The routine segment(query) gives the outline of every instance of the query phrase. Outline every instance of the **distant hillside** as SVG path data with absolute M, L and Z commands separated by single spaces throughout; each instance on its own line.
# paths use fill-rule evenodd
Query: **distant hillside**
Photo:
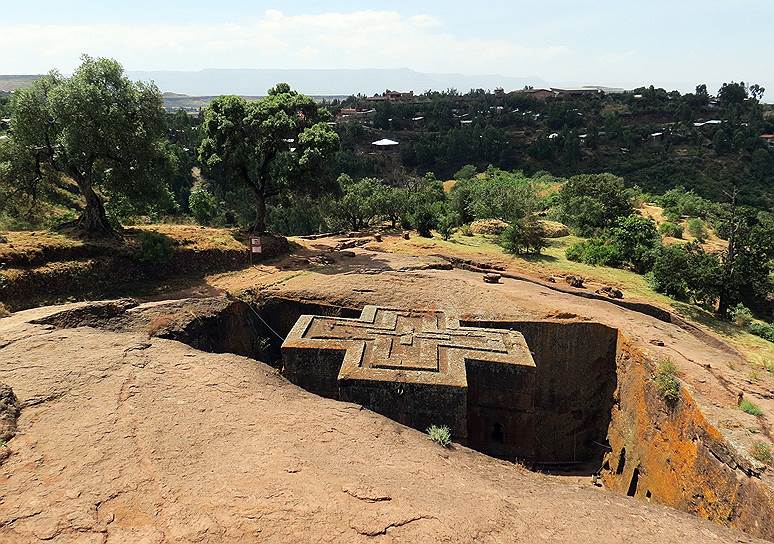
M 224 94 L 235 94 L 250 97 L 264 96 L 267 90 L 279 82 L 287 82 L 295 89 L 311 96 L 331 98 L 360 94 L 371 95 L 390 89 L 420 93 L 429 90 L 443 90 L 455 88 L 462 92 L 480 88 L 491 90 L 501 87 L 507 90 L 520 89 L 527 85 L 538 87 L 548 86 L 546 82 L 538 78 L 521 78 L 496 75 L 430 74 L 407 69 L 299 70 L 294 69 L 208 69 L 199 71 L 127 71 L 128 76 L 133 80 L 154 81 L 165 94 L 165 106 L 170 109 L 181 108 L 194 108 L 206 105 L 212 97 Z M 28 86 L 40 75 L 0 75 L 0 90 L 9 91 Z
M 21 88 L 28 87 L 36 79 L 41 76 L 37 75 L 0 75 L 0 91 L 12 91 Z
M 500 86 L 507 90 L 520 89 L 526 85 L 543 86 L 548 85 L 539 78 L 522 78 L 493 75 L 434 74 L 418 72 L 408 69 L 297 70 L 293 69 L 208 69 L 199 71 L 129 71 L 127 75 L 136 80 L 154 80 L 161 90 L 197 96 L 235 94 L 251 96 L 262 95 L 277 82 L 287 82 L 294 88 L 306 94 L 320 96 L 362 94 L 371 95 L 388 89 L 420 92 L 453 88 L 464 91 L 476 88 L 493 89 Z
M 182 109 L 191 111 L 206 107 L 210 101 L 220 95 L 191 96 L 177 93 L 164 92 L 162 96 L 165 109 L 171 111 Z M 345 99 L 348 95 L 312 95 L 312 98 L 319 100 Z M 262 96 L 250 95 L 241 95 L 248 100 L 257 100 Z

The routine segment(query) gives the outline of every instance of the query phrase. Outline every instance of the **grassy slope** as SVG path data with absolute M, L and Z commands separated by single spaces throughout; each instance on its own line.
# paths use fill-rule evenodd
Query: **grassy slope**
M 206 228 L 188 225 L 146 225 L 139 227 L 126 227 L 122 240 L 84 240 L 60 233 L 45 231 L 20 231 L 3 233 L 8 241 L 0 244 L 0 303 L 10 308 L 22 309 L 37 305 L 82 299 L 149 294 L 168 290 L 176 284 L 186 288 L 204 274 L 237 268 L 247 263 L 247 244 L 231 229 Z M 152 231 L 162 235 L 169 242 L 169 250 L 159 249 L 154 241 L 144 250 L 142 232 Z
M 506 253 L 498 246 L 496 237 L 479 235 L 467 236 L 456 233 L 446 242 L 437 233 L 432 240 L 413 237 L 409 244 L 426 249 L 436 248 L 445 253 L 477 253 L 505 263 L 514 268 L 538 276 L 575 274 L 596 282 L 618 287 L 630 298 L 635 298 L 667 308 L 690 320 L 711 330 L 738 349 L 747 359 L 751 368 L 751 373 L 762 370 L 774 372 L 774 344 L 749 333 L 731 323 L 717 319 L 710 313 L 696 306 L 676 301 L 653 290 L 644 276 L 626 270 L 582 264 L 567 260 L 565 249 L 582 238 L 571 236 L 549 240 L 549 245 L 541 255 L 514 256 Z
M 123 240 L 111 240 L 88 241 L 62 233 L 51 231 L 10 231 L 2 233 L 8 240 L 8 244 L 0 244 L 0 262 L 18 261 L 18 259 L 33 260 L 37 254 L 46 261 L 50 261 L 52 256 L 67 256 L 68 252 L 91 246 L 117 250 L 135 247 L 137 231 L 150 231 L 159 233 L 170 238 L 175 246 L 195 250 L 220 249 L 244 249 L 243 244 L 236 239 L 230 229 L 205 228 L 188 225 L 145 225 L 136 227 L 127 227 Z

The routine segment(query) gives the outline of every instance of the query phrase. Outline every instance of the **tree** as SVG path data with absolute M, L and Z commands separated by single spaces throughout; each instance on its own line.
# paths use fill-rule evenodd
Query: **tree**
M 467 221 L 470 215 L 476 219 L 499 219 L 506 222 L 512 222 L 525 217 L 537 209 L 539 205 L 537 193 L 533 181 L 519 172 L 512 173 L 490 167 L 483 178 L 477 178 L 459 183 L 453 188 L 450 199 L 453 207 L 461 216 L 462 220 Z
M 766 89 L 758 84 L 754 84 L 749 87 L 749 92 L 751 97 L 758 101 L 762 100 L 764 94 Z
M 69 79 L 53 72 L 35 81 L 30 88 L 15 92 L 12 122 L 13 139 L 28 154 L 35 155 L 36 175 L 42 178 L 47 167 L 73 179 L 86 205 L 73 226 L 88 233 L 97 234 L 113 234 L 113 228 L 108 220 L 101 191 L 115 197 L 128 199 L 134 204 L 151 205 L 170 198 L 164 178 L 170 162 L 164 144 L 164 115 L 160 91 L 152 84 L 134 83 L 125 76 L 121 65 L 116 60 L 83 56 L 82 63 Z
M 733 106 L 739 106 L 748 98 L 749 94 L 748 89 L 744 82 L 737 83 L 732 82 L 730 83 L 723 83 L 718 92 L 718 98 L 720 102 L 724 107 Z
M 719 297 L 723 282 L 723 274 L 721 262 L 717 255 L 706 253 L 701 247 L 694 243 L 683 245 L 668 245 L 662 246 L 655 260 L 650 279 L 655 290 L 679 300 L 690 300 L 708 307 L 712 307 Z
M 11 101 L 9 96 L 0 95 L 0 117 L 5 118 L 11 115 Z
M 218 205 L 217 200 L 213 194 L 209 192 L 205 186 L 201 183 L 197 183 L 193 187 L 190 193 L 189 200 L 189 208 L 191 213 L 199 224 L 204 225 L 211 225 L 218 212 Z
M 467 180 L 472 178 L 476 175 L 477 171 L 475 165 L 467 164 L 458 170 L 454 175 L 454 180 Z
M 702 106 L 706 105 L 709 101 L 709 95 L 706 84 L 698 84 L 695 89 L 695 96 L 701 100 L 701 104 Z
M 396 227 L 399 220 L 406 214 L 409 203 L 409 194 L 407 190 L 402 188 L 390 187 L 385 186 L 375 195 L 376 201 L 376 206 L 378 213 L 390 221 L 392 228 Z
M 437 221 L 437 228 L 444 240 L 448 240 L 454 232 L 460 221 L 459 215 L 452 211 L 447 210 L 443 213 L 439 214 Z
M 545 234 L 542 224 L 531 216 L 512 222 L 501 235 L 499 243 L 507 252 L 515 254 L 530 253 L 540 253 L 543 248 L 546 247 Z
M 722 225 L 721 230 L 727 233 L 727 245 L 722 257 L 722 282 L 719 294 L 718 313 L 721 317 L 727 316 L 728 310 L 740 301 L 749 307 L 760 306 L 762 301 L 768 297 L 772 290 L 772 262 L 774 258 L 774 220 L 771 214 L 757 213 L 738 205 L 739 188 L 735 185 L 728 194 L 730 201 L 725 211 L 725 217 L 721 218 Z
M 353 180 L 347 175 L 342 175 L 338 179 L 342 194 L 341 198 L 338 202 L 336 211 L 348 224 L 352 230 L 358 231 L 368 225 L 378 212 L 379 196 L 383 186 L 381 181 L 373 178 L 365 178 L 357 181 Z
M 611 243 L 618 248 L 618 253 L 624 261 L 630 263 L 637 273 L 644 273 L 652 267 L 657 251 L 661 243 L 660 236 L 652 219 L 633 214 L 617 221 L 609 234 Z
M 718 129 L 715 133 L 713 137 L 713 147 L 715 151 L 718 155 L 722 155 L 728 153 L 732 150 L 732 141 L 727 132 L 722 129 Z
M 579 234 L 588 235 L 596 229 L 603 228 L 610 226 L 619 218 L 631 215 L 633 211 L 630 191 L 626 189 L 622 178 L 609 174 L 584 174 L 571 177 L 559 192 L 558 198 L 560 215 L 564 223 L 576 229 Z
M 426 203 L 427 202 L 420 201 L 417 206 L 412 215 L 412 222 L 414 227 L 420 236 L 428 238 L 432 236 L 431 229 L 436 226 L 436 218 L 432 211 L 431 206 Z
M 215 181 L 224 184 L 238 184 L 249 188 L 254 198 L 255 220 L 251 230 L 256 233 L 265 233 L 267 200 L 284 193 L 322 191 L 331 180 L 327 166 L 339 147 L 339 137 L 328 125 L 329 114 L 311 98 L 291 90 L 287 84 L 281 83 L 270 89 L 267 96 L 259 100 L 250 102 L 239 96 L 225 96 L 214 99 L 205 111 L 203 128 L 204 138 L 199 149 L 199 160 L 216 173 Z

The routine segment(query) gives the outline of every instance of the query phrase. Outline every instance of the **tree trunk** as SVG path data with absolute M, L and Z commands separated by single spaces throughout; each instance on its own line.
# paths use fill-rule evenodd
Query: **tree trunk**
M 720 294 L 719 299 L 717 314 L 722 318 L 728 315 L 730 304 L 729 300 L 730 296 L 732 276 L 734 271 L 735 251 L 735 244 L 736 230 L 735 225 L 732 225 L 731 235 L 729 237 L 726 259 L 724 264 L 723 283 Z
M 719 297 L 717 313 L 721 318 L 727 317 L 729 309 L 732 285 L 736 255 L 736 237 L 739 224 L 738 223 L 736 203 L 738 192 L 738 186 L 734 185 L 731 195 L 731 208 L 730 212 L 731 216 L 731 225 L 723 271 L 723 283 Z
M 266 200 L 262 192 L 254 188 L 253 191 L 255 202 L 256 215 L 254 224 L 251 231 L 256 234 L 264 234 L 266 230 L 266 226 L 265 222 L 266 216 Z
M 75 228 L 88 234 L 99 235 L 115 235 L 115 230 L 110 223 L 107 217 L 102 199 L 94 190 L 90 181 L 83 179 L 75 179 L 81 193 L 85 200 L 86 204 L 85 208 L 78 218 L 74 223 Z

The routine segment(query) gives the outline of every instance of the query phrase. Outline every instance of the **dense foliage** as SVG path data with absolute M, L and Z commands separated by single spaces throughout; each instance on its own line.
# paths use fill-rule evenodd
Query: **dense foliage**
M 304 234 L 341 230 L 414 228 L 421 235 L 459 242 L 454 233 L 471 234 L 474 220 L 501 224 L 496 242 L 512 254 L 539 253 L 547 244 L 542 218 L 560 221 L 583 239 L 567 249 L 567 258 L 592 265 L 620 267 L 646 275 L 655 289 L 674 298 L 702 305 L 722 316 L 771 315 L 774 250 L 774 151 L 760 135 L 774 132 L 774 110 L 760 103 L 764 90 L 758 86 L 727 82 L 713 97 L 703 85 L 684 95 L 650 87 L 619 94 L 565 94 L 538 100 L 529 93 L 430 92 L 406 100 L 371 102 L 360 96 L 322 104 L 279 83 L 258 101 L 230 95 L 214 99 L 203 112 L 165 112 L 156 86 L 128 81 L 116 60 L 86 58 L 70 78 L 52 72 L 10 97 L 0 95 L 0 118 L 11 117 L 10 126 L 0 125 L 0 226 L 22 228 L 73 225 L 90 232 L 111 233 L 120 221 L 158 221 L 168 214 L 205 225 L 250 227 L 253 231 Z M 771 336 L 771 325 L 751 317 L 743 326 L 765 338 Z M 397 150 L 383 152 L 370 144 L 384 135 L 401 141 Z M 146 239 L 146 254 L 158 261 L 167 249 L 159 240 Z M 359 109 L 362 116 L 334 118 L 343 107 Z M 646 200 L 662 207 L 664 219 L 642 205 Z
M 255 218 L 252 230 L 261 234 L 266 230 L 267 200 L 272 197 L 303 192 L 320 191 L 325 185 L 325 169 L 339 147 L 339 136 L 327 125 L 328 115 L 313 99 L 291 90 L 287 84 L 279 84 L 270 90 L 265 98 L 252 102 L 237 96 L 219 97 L 212 101 L 205 112 L 203 125 L 204 137 L 199 149 L 201 163 L 214 174 L 214 180 L 228 187 L 240 185 L 249 189 L 254 200 Z
M 164 115 L 159 91 L 155 86 L 131 82 L 124 74 L 121 65 L 111 59 L 93 59 L 84 55 L 83 61 L 71 77 L 64 77 L 54 72 L 35 81 L 31 87 L 14 93 L 11 123 L 12 139 L 2 153 L 6 180 L 15 178 L 14 171 L 33 193 L 41 184 L 58 182 L 63 175 L 73 181 L 84 202 L 84 207 L 76 222 L 77 227 L 91 233 L 111 233 L 113 228 L 107 216 L 101 191 L 126 207 L 169 207 L 171 203 L 168 190 L 170 160 L 164 141 Z
M 559 218 L 566 224 L 574 229 L 580 235 L 586 236 L 592 234 L 596 231 L 610 226 L 620 218 L 630 215 L 633 211 L 631 191 L 626 189 L 623 179 L 609 174 L 581 175 L 571 177 L 562 188 L 558 197 Z
M 564 94 L 542 101 L 525 92 L 496 93 L 474 90 L 463 94 L 454 90 L 426 93 L 407 101 L 371 103 L 359 96 L 329 104 L 334 113 L 344 107 L 376 112 L 359 123 L 350 119 L 339 124 L 339 133 L 348 135 L 338 165 L 353 177 L 372 176 L 389 179 L 396 170 L 394 161 L 362 162 L 375 129 L 400 142 L 400 167 L 420 173 L 431 170 L 448 179 L 468 165 L 481 170 L 490 165 L 509 170 L 517 168 L 529 173 L 545 170 L 561 175 L 610 172 L 652 193 L 661 193 L 680 185 L 709 200 L 722 200 L 724 189 L 738 177 L 744 177 L 750 186 L 743 203 L 774 208 L 774 152 L 759 135 L 774 132 L 774 118 L 770 107 L 759 103 L 764 91 L 759 86 L 729 82 L 713 97 L 702 84 L 693 93 L 681 94 L 651 87 L 614 94 Z

